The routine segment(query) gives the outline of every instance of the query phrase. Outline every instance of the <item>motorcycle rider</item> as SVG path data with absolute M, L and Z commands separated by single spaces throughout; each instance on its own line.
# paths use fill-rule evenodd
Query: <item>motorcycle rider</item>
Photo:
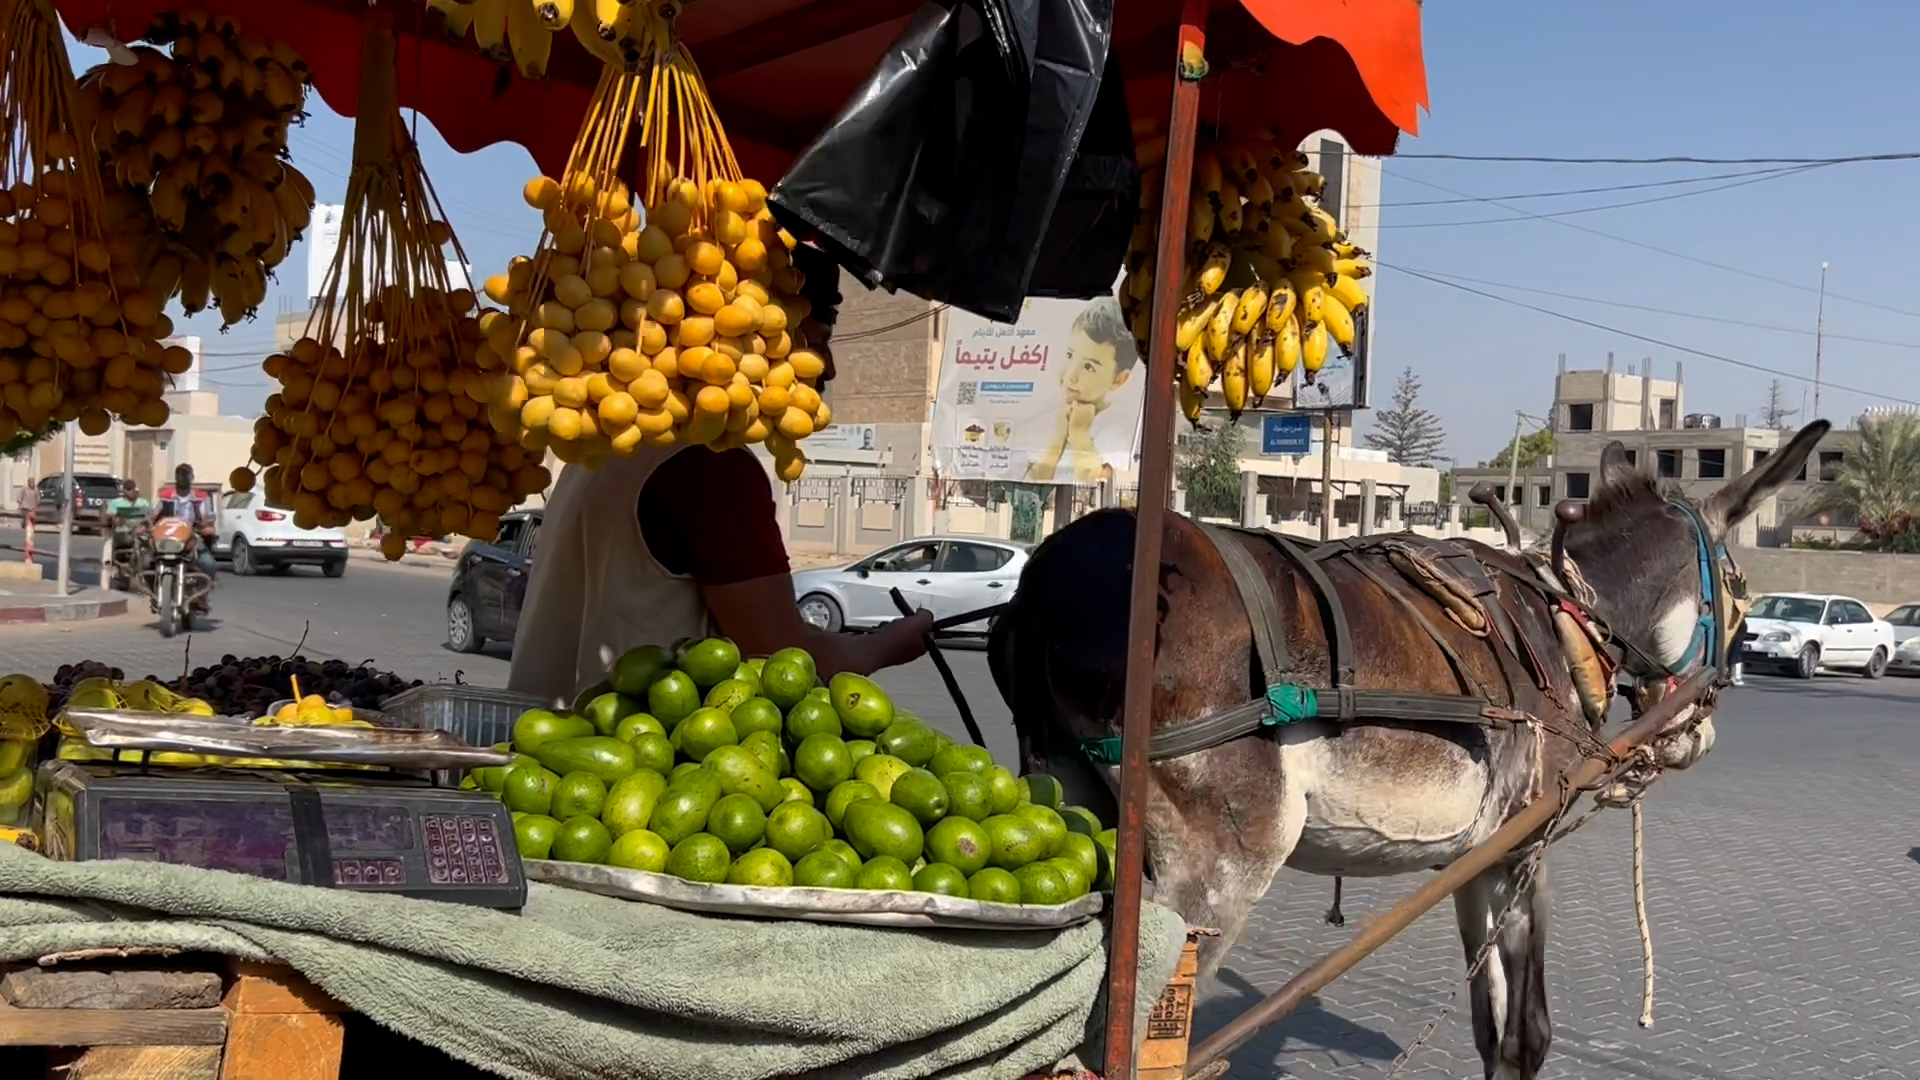
M 194 473 L 190 465 L 182 464 L 176 468 L 173 495 L 156 500 L 148 517 L 148 523 L 169 517 L 184 521 L 191 527 L 195 536 L 192 552 L 197 568 L 207 576 L 209 594 L 217 579 L 217 569 L 212 552 L 214 523 L 204 507 L 196 497 L 193 487 Z M 211 605 L 206 593 L 192 605 L 197 613 L 206 613 Z
M 114 575 L 116 588 L 124 587 L 122 563 L 131 564 L 135 545 L 151 508 L 149 502 L 140 495 L 137 482 L 130 478 L 121 481 L 120 494 L 106 504 L 106 509 L 112 524 L 107 540 L 107 555 L 103 564 Z

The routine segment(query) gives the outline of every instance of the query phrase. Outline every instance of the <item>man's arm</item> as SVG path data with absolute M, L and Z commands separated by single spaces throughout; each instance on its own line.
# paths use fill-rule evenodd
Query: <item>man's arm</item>
M 849 634 L 821 631 L 806 624 L 799 615 L 790 574 L 778 574 L 726 585 L 702 585 L 701 591 L 720 633 L 736 642 L 744 656 L 764 656 L 786 647 L 804 648 L 813 656 L 822 679 L 843 671 L 862 675 L 915 660 L 925 651 L 924 636 L 932 629 L 933 615 L 925 610 L 887 624 L 868 634 Z

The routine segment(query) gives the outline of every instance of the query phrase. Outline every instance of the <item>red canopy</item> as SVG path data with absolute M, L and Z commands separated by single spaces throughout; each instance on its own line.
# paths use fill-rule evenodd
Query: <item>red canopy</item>
M 1338 131 L 1362 154 L 1390 154 L 1400 131 L 1417 132 L 1419 110 L 1427 104 L 1418 0 L 1244 0 L 1217 6 L 1209 27 L 1208 59 L 1222 77 L 1209 83 L 1205 116 L 1254 130 L 1274 125 L 1298 137 L 1323 128 Z M 853 94 L 923 0 L 707 0 L 689 5 L 678 24 L 681 35 L 701 67 L 744 170 L 770 183 Z M 422 0 L 375 0 L 396 18 L 401 103 L 424 114 L 456 152 L 469 152 L 503 140 L 521 143 L 550 175 L 560 173 L 601 66 L 564 30 L 556 36 L 549 80 L 532 82 L 461 43 L 421 32 L 428 16 Z M 361 24 L 369 0 L 191 0 L 196 7 L 237 18 L 249 33 L 287 40 L 307 59 L 319 95 L 336 113 L 356 112 Z M 1121 2 L 1113 37 L 1136 114 L 1165 116 L 1177 3 Z M 101 26 L 125 41 L 141 37 L 155 14 L 181 9 L 188 0 L 54 0 L 63 19 L 76 37 Z

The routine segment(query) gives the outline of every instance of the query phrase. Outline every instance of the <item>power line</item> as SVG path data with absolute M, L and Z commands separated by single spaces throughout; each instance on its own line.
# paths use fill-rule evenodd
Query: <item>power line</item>
M 1554 198 L 1685 185 L 1787 171 L 1782 169 L 1759 169 L 1649 182 L 1605 185 L 1583 188 L 1519 193 L 1487 197 L 1499 201 L 1515 201 L 1525 199 Z M 1482 198 L 1470 196 L 1461 198 L 1395 201 L 1391 202 L 1349 204 L 1353 209 L 1416 207 L 1454 205 L 1482 202 Z
M 1374 265 L 1454 289 L 1570 322 L 1734 366 L 1806 383 L 1813 382 L 1808 376 L 1702 350 L 1499 295 L 1422 272 L 1381 263 L 1376 260 Z M 1901 404 L 1920 405 L 1915 401 L 1876 391 L 1847 386 L 1823 379 L 1822 385 L 1833 389 Z
M 893 331 L 932 317 L 948 309 L 950 305 L 938 304 L 922 312 L 883 326 L 842 334 L 829 335 L 829 345 L 833 345 L 875 336 Z
M 1431 277 L 1443 277 L 1449 281 L 1465 281 L 1497 288 L 1503 288 L 1587 304 L 1599 304 L 1606 307 L 1623 307 L 1629 311 L 1646 311 L 1652 315 L 1673 315 L 1679 319 L 1698 319 L 1703 323 L 1719 323 L 1728 327 L 1742 327 L 1748 331 L 1766 331 L 1778 334 L 1798 334 L 1804 338 L 1814 337 L 1814 331 L 1800 327 L 1780 327 L 1747 319 L 1729 319 L 1724 315 L 1704 315 L 1698 311 L 1679 311 L 1673 307 L 1652 307 L 1645 304 L 1629 304 L 1623 300 L 1602 300 L 1597 296 L 1581 296 L 1575 292 L 1563 292 L 1505 281 L 1496 281 L 1441 271 L 1419 271 L 1403 267 L 1409 273 L 1422 273 Z M 1920 342 L 1892 342 L 1886 338 L 1863 338 L 1854 334 L 1836 334 L 1829 332 L 1823 335 L 1830 340 L 1920 350 Z
M 1560 226 L 1682 260 L 1808 293 L 1818 293 L 1815 287 L 1721 263 L 1610 233 L 1587 226 L 1531 212 L 1519 207 L 1509 207 L 1497 200 L 1480 198 L 1458 190 L 1381 168 L 1382 173 L 1449 194 L 1469 198 L 1505 208 L 1527 217 L 1537 218 Z M 1826 294 L 1830 298 L 1910 317 L 1920 317 L 1920 312 L 1844 295 L 1828 290 Z
M 1544 213 L 1520 212 L 1525 216 L 1494 219 L 1478 219 L 1462 221 L 1425 222 L 1382 224 L 1381 228 L 1398 229 L 1471 226 L 1515 222 L 1531 219 L 1548 220 L 1601 211 L 1647 205 L 1727 190 L 1800 174 L 1826 166 L 1803 166 L 1794 168 L 1767 171 L 1761 175 L 1733 182 L 1695 190 L 1633 200 Z M 1470 197 L 1469 201 L 1485 201 L 1506 207 L 1497 200 L 1475 200 Z
M 1673 156 L 1630 158 L 1532 156 L 1528 155 L 1482 155 L 1418 152 L 1393 154 L 1395 160 L 1442 160 L 1503 163 L 1648 165 L 1665 164 L 1754 165 L 1831 165 L 1855 163 L 1897 161 L 1920 159 L 1920 152 L 1906 152 L 1818 158 L 1723 158 L 1688 156 Z
M 1599 298 L 1437 271 L 1407 269 L 1411 273 L 1425 274 L 1429 276 L 1587 303 L 1740 327 L 1745 329 L 1792 334 L 1809 337 L 1815 336 L 1815 329 L 1760 323 L 1746 320 Z M 1840 340 L 1896 348 L 1920 350 L 1920 343 L 1899 341 L 1827 332 L 1823 336 L 1830 340 Z

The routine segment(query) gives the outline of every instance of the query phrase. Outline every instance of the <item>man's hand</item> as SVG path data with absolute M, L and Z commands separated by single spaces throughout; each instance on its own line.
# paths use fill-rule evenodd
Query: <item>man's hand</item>
M 923 608 L 914 613 L 883 625 L 874 636 L 885 643 L 881 649 L 882 667 L 891 667 L 911 662 L 926 653 L 926 637 L 933 631 L 935 619 L 931 612 Z
M 789 646 L 805 648 L 813 654 L 823 679 L 843 670 L 865 675 L 918 658 L 925 650 L 924 636 L 932 629 L 933 615 L 925 611 L 883 625 L 873 632 L 862 634 L 829 633 L 808 627 L 799 616 L 790 574 L 780 574 L 722 586 L 703 586 L 701 591 L 720 634 L 734 640 L 745 656 L 764 656 Z

